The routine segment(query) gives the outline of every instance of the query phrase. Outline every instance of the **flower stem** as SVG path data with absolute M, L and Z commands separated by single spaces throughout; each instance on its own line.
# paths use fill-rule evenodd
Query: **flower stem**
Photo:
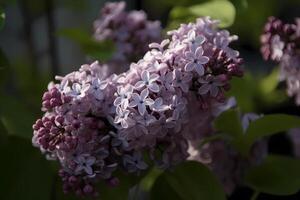
M 256 192 L 255 190 L 250 200 L 256 200 L 260 193 L 260 192 L 256 190 Z

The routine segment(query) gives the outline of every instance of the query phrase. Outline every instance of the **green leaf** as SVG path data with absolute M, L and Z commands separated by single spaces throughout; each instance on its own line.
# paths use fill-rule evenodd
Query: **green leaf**
M 248 153 L 250 149 L 254 142 L 261 138 L 284 131 L 286 131 L 292 128 L 295 128 L 300 127 L 300 118 L 296 116 L 289 115 L 283 114 L 274 114 L 270 115 L 266 115 L 250 123 L 248 129 L 246 130 L 243 148 L 243 153 Z
M 191 162 L 186 162 L 178 166 L 172 171 L 167 171 L 160 175 L 153 185 L 151 192 L 151 199 L 160 200 L 160 199 L 187 200 L 201 200 L 205 199 L 214 200 L 219 200 L 226 199 L 225 194 L 223 190 L 221 185 L 216 178 L 208 168 L 198 162 L 190 161 Z
M 81 47 L 84 52 L 85 53 L 95 59 L 102 61 L 106 61 L 111 58 L 112 55 L 115 49 L 114 44 L 111 40 L 105 40 L 100 42 L 93 39 L 92 35 L 87 32 L 83 31 L 82 29 L 76 28 L 70 28 L 68 29 L 61 29 L 58 33 L 59 35 L 70 39 L 78 43 Z
M 231 2 L 226 0 L 220 0 L 218 1 L 211 1 L 204 3 L 199 4 L 188 7 L 182 7 L 178 6 L 173 8 L 170 13 L 170 19 L 173 20 L 188 23 L 186 22 L 190 22 L 191 18 L 195 19 L 196 18 L 204 16 L 209 16 L 213 18 L 213 19 L 217 19 L 220 20 L 220 27 L 222 28 L 231 26 L 233 24 L 235 17 L 235 9 Z
M 98 188 L 100 188 L 99 191 L 100 196 L 102 200 L 121 200 L 128 199 L 129 194 L 129 190 L 133 187 L 137 185 L 143 177 L 143 174 L 138 175 L 134 174 L 127 174 L 122 171 L 118 171 L 115 173 L 114 174 L 120 181 L 119 185 L 116 187 L 111 187 L 109 186 L 105 183 L 100 183 Z
M 1 143 L 0 148 L 1 165 L 0 166 L 0 189 L 1 199 L 6 200 L 39 200 L 37 199 L 49 200 L 51 199 L 53 179 L 53 175 L 49 167 L 48 162 L 41 154 L 38 149 L 36 149 L 31 145 L 31 141 L 20 138 L 10 136 L 5 144 Z
M 237 138 L 243 136 L 243 130 L 241 124 L 240 117 L 238 111 L 235 109 L 231 109 L 227 111 L 222 113 L 215 121 L 214 124 L 214 126 L 216 130 L 229 135 L 230 136 L 234 138 Z
M 279 68 L 276 67 L 270 74 L 263 79 L 261 80 L 260 85 L 261 92 L 265 94 L 268 94 L 275 90 L 278 84 L 279 80 Z
M 257 191 L 275 195 L 290 195 L 295 193 L 299 191 L 300 185 L 300 160 L 283 156 L 271 155 L 260 165 L 249 169 L 245 177 L 245 183 L 252 188 Z
M 239 10 L 240 9 L 244 9 L 248 8 L 248 1 L 246 0 L 231 0 L 231 1 L 235 6 L 237 9 L 238 12 Z
M 30 111 L 22 100 L 6 95 L 3 95 L 0 99 L 0 120 L 3 124 L 7 131 L 8 135 L 13 135 L 24 138 L 31 139 L 32 135 L 32 126 L 35 120 L 35 118 L 31 111 Z
M 281 103 L 286 100 L 286 96 L 285 91 L 277 89 L 278 81 L 278 70 L 273 70 L 269 75 L 263 76 L 259 74 L 254 75 L 249 72 L 245 74 L 243 78 L 233 78 L 230 83 L 231 83 L 231 87 L 230 91 L 225 94 L 229 97 L 233 96 L 235 97 L 240 108 L 242 112 L 253 112 L 260 111 L 266 109 L 271 109 Z
M 0 9 L 0 31 L 4 26 L 4 24 L 6 16 L 3 8 L 1 6 Z
M 150 170 L 148 174 L 143 178 L 139 184 L 141 185 L 141 188 L 145 191 L 149 191 L 152 187 L 155 182 L 155 181 L 159 176 L 162 172 L 160 169 L 154 167 L 152 170 Z
M 256 97 L 257 83 L 258 82 L 254 81 L 253 76 L 249 73 L 245 73 L 244 77 L 242 78 L 235 78 L 235 77 L 230 81 L 231 87 L 230 91 L 227 94 L 228 97 L 234 96 L 236 98 L 237 102 L 238 105 L 242 112 L 251 112 L 255 111 L 256 104 L 255 97 Z

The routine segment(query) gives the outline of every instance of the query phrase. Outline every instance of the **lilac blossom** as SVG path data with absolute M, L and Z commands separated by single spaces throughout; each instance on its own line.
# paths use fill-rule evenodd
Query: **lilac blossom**
M 147 14 L 143 11 L 125 11 L 126 3 L 122 1 L 120 2 L 110 2 L 105 4 L 100 13 L 100 16 L 95 20 L 94 25 L 94 37 L 97 41 L 112 40 L 115 45 L 115 51 L 112 58 L 108 62 L 110 66 L 110 70 L 113 72 L 119 72 L 123 70 L 127 70 L 131 62 L 137 61 L 148 49 L 148 44 L 152 42 L 160 42 L 161 38 L 161 27 L 159 21 L 151 21 L 147 19 Z
M 130 64 L 130 69 L 118 75 L 108 75 L 108 67 L 95 62 L 90 65 L 84 65 L 78 70 L 63 77 L 57 77 L 57 83 L 51 85 L 42 98 L 45 115 L 34 124 L 33 144 L 49 157 L 56 159 L 61 163 L 61 169 L 59 173 L 63 181 L 65 192 L 74 192 L 79 195 L 97 195 L 95 184 L 102 180 L 108 183 L 118 182 L 115 171 L 120 169 L 126 173 L 139 173 L 154 163 L 165 170 L 186 160 L 189 156 L 188 148 L 190 140 L 202 138 L 206 135 L 213 132 L 211 125 L 216 116 L 214 113 L 219 113 L 224 109 L 226 100 L 225 91 L 229 89 L 229 81 L 232 76 L 242 76 L 241 61 L 237 52 L 229 47 L 230 43 L 238 38 L 217 28 L 218 22 L 207 17 L 197 19 L 195 23 L 182 24 L 178 29 L 168 32 L 169 38 L 160 43 L 152 43 L 149 50 L 142 56 L 138 55 L 139 61 Z M 157 29 L 155 23 L 145 22 L 145 15 L 139 11 L 128 13 L 124 12 L 124 3 L 108 3 L 103 10 L 103 17 L 96 23 L 98 40 L 113 37 L 121 48 L 117 49 L 116 58 L 130 60 L 138 54 L 133 53 L 131 47 L 135 50 L 149 41 L 148 36 L 157 34 Z M 125 31 L 129 28 L 134 31 L 134 35 Z M 144 155 L 151 159 L 145 163 Z M 138 44 L 129 39 L 138 39 Z M 144 27 L 141 31 L 140 26 Z
M 43 106 L 44 116 L 33 125 L 34 134 L 32 140 L 34 146 L 39 147 L 44 154 L 49 158 L 58 160 L 61 165 L 61 169 L 59 173 L 63 182 L 63 188 L 65 192 L 74 192 L 80 196 L 96 196 L 98 193 L 95 188 L 95 184 L 101 180 L 110 183 L 114 178 L 114 172 L 118 167 L 122 168 L 125 172 L 131 172 L 133 166 L 138 165 L 137 171 L 146 169 L 141 167 L 139 163 L 133 163 L 129 166 L 123 166 L 123 162 L 124 156 L 132 156 L 136 154 L 133 150 L 128 150 L 128 142 L 117 130 L 117 126 L 113 120 L 115 115 L 117 114 L 115 121 L 122 124 L 123 128 L 131 125 L 129 111 L 114 106 L 115 94 L 122 96 L 120 106 L 126 105 L 124 95 L 130 92 L 130 87 L 123 90 L 118 87 L 118 79 L 116 75 L 106 76 L 106 68 L 95 62 L 90 65 L 84 65 L 77 71 L 70 73 L 63 77 L 57 77 L 58 84 L 53 83 L 49 84 L 49 89 L 43 96 Z
M 263 56 L 265 60 L 270 60 L 274 61 L 279 64 L 280 68 L 280 80 L 286 82 L 287 88 L 287 94 L 292 97 L 294 96 L 296 104 L 300 105 L 300 70 L 300 56 L 299 52 L 300 46 L 300 40 L 299 29 L 300 25 L 299 23 L 299 19 L 295 19 L 295 23 L 284 23 L 280 20 L 274 17 L 270 17 L 264 28 L 264 32 L 261 36 L 261 51 Z
M 147 98 L 149 93 L 150 92 L 146 89 L 144 89 L 141 93 L 140 95 L 136 93 L 133 93 L 132 95 L 132 99 L 134 99 L 130 102 L 129 107 L 136 107 L 137 105 L 139 113 L 143 116 L 146 111 L 146 106 L 149 106 L 153 104 L 154 102 L 151 98 Z
M 202 55 L 204 51 L 203 51 L 202 47 L 198 47 L 195 51 L 196 52 L 188 52 L 186 53 L 186 57 L 189 62 L 185 65 L 185 70 L 187 71 L 191 71 L 195 70 L 200 76 L 204 75 L 204 72 L 205 70 L 203 65 L 207 63 L 209 59 L 208 57 Z
M 150 76 L 150 73 L 146 70 L 141 73 L 141 78 L 142 80 L 137 82 L 135 85 L 135 88 L 138 89 L 145 87 L 153 92 L 159 92 L 159 86 L 155 83 L 156 81 L 159 77 L 159 75 L 154 73 L 153 72 Z

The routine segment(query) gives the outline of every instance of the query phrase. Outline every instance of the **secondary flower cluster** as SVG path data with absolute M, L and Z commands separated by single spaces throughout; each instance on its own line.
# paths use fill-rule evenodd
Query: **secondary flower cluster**
M 239 186 L 242 182 L 242 178 L 247 169 L 252 166 L 260 164 L 267 154 L 267 142 L 262 140 L 257 142 L 253 145 L 251 149 L 250 156 L 246 158 L 241 156 L 231 145 L 222 139 L 214 140 L 208 143 L 201 145 L 202 141 L 200 137 L 198 140 L 193 140 L 189 141 L 189 151 L 190 155 L 189 160 L 194 160 L 202 163 L 208 166 L 221 182 L 226 193 L 231 194 L 237 186 Z M 254 121 L 260 117 L 259 115 L 252 113 L 248 113 L 241 116 L 241 121 L 243 130 L 246 130 L 250 122 Z M 206 132 L 206 137 L 210 137 L 218 135 L 214 131 Z M 224 110 L 234 106 L 234 102 L 229 101 L 226 106 Z
M 33 144 L 40 148 L 49 158 L 58 159 L 62 167 L 60 174 L 64 183 L 65 192 L 72 191 L 80 195 L 98 195 L 94 185 L 100 180 L 104 180 L 110 184 L 115 184 L 119 181 L 113 172 L 119 168 L 127 173 L 139 173 L 153 163 L 164 169 L 182 162 L 188 158 L 188 141 L 194 138 L 201 138 L 205 133 L 210 131 L 210 125 L 217 114 L 228 108 L 225 97 L 224 92 L 230 88 L 229 81 L 232 76 L 242 76 L 242 71 L 240 67 L 242 61 L 238 56 L 238 52 L 229 47 L 230 42 L 238 38 L 230 35 L 227 30 L 217 30 L 218 22 L 206 17 L 197 19 L 196 23 L 183 24 L 179 29 L 168 32 L 170 38 L 158 43 L 153 43 L 149 45 L 151 49 L 136 63 L 132 63 L 128 71 L 118 75 L 107 76 L 107 66 L 95 62 L 90 65 L 83 65 L 79 70 L 62 77 L 57 77 L 58 84 L 50 84 L 48 91 L 43 95 L 43 106 L 44 116 L 34 124 Z M 192 129 L 194 120 L 200 125 L 199 129 Z
M 280 74 L 280 78 L 282 81 L 286 81 L 287 87 L 287 92 L 289 96 L 295 96 L 296 100 L 296 104 L 300 105 L 300 42 L 300 19 L 296 19 L 294 24 L 284 23 L 280 20 L 274 17 L 270 17 L 264 28 L 264 32 L 261 37 L 261 41 L 262 45 L 261 49 L 264 59 L 274 61 L 279 63 L 281 72 Z
M 148 49 L 148 44 L 151 42 L 159 42 L 161 39 L 161 27 L 159 21 L 151 21 L 147 20 L 147 14 L 143 11 L 136 11 L 136 10 L 128 12 L 125 11 L 125 2 L 113 2 L 106 3 L 102 9 L 99 17 L 94 23 L 94 39 L 101 41 L 109 39 L 113 41 L 115 45 L 116 49 L 112 59 L 109 62 L 111 66 L 109 67 L 114 67 L 114 70 L 127 70 L 131 62 L 136 61 L 141 58 Z

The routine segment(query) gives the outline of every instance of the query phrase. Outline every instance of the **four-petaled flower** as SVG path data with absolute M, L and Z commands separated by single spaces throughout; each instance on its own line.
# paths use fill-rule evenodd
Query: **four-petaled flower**
M 142 81 L 138 81 L 135 85 L 136 90 L 137 89 L 140 89 L 144 87 L 144 86 L 153 92 L 157 93 L 158 91 L 159 93 L 159 87 L 156 81 L 159 77 L 159 75 L 154 73 L 150 74 L 149 71 L 146 70 L 141 73 L 141 75 Z
M 139 170 L 143 170 L 147 169 L 148 165 L 144 162 L 142 158 L 142 154 L 139 152 L 134 152 L 134 154 L 132 155 L 127 155 L 129 154 L 124 155 L 123 163 L 126 167 L 127 166 L 129 172 L 135 172 Z
M 147 98 L 149 93 L 150 92 L 146 89 L 144 89 L 141 93 L 140 95 L 136 93 L 133 93 L 132 96 L 133 102 L 132 100 L 129 104 L 129 107 L 136 107 L 137 105 L 139 113 L 143 116 L 146 111 L 146 106 L 152 105 L 154 102 L 151 98 Z
M 196 71 L 200 76 L 204 75 L 204 67 L 203 65 L 207 63 L 209 60 L 209 58 L 205 56 L 203 56 L 203 51 L 202 47 L 198 47 L 194 52 L 190 51 L 185 54 L 186 58 L 188 61 L 188 62 L 185 66 L 185 70 L 187 71 L 191 71 L 196 70 Z
M 168 72 L 167 70 L 163 70 L 159 73 L 161 74 L 159 79 L 157 80 L 160 81 L 163 86 L 168 90 L 173 92 L 174 90 L 174 88 L 172 84 L 173 84 L 174 77 L 172 72 Z
M 163 51 L 165 46 L 168 44 L 169 44 L 170 40 L 168 39 L 163 40 L 160 44 L 158 43 L 153 43 L 149 44 L 149 48 L 155 48 L 161 50 L 159 51 Z
M 180 87 L 184 92 L 188 92 L 189 88 L 189 84 L 192 78 L 193 77 L 189 74 L 182 73 L 180 70 L 176 69 L 173 71 L 174 75 L 175 78 L 173 82 L 174 87 Z
M 69 87 L 65 87 L 64 91 L 66 94 L 71 96 L 75 98 L 75 99 L 79 99 L 84 97 L 89 88 L 89 85 L 87 84 L 82 84 L 82 85 L 78 83 L 74 83 L 71 88 Z
M 212 76 L 208 76 L 204 78 L 198 78 L 198 82 L 202 84 L 201 85 L 199 89 L 198 88 L 198 92 L 200 95 L 204 95 L 208 93 L 209 92 L 211 96 L 216 97 L 220 89 L 220 87 L 224 85 L 224 83 L 217 77 Z
M 155 99 L 154 103 L 151 105 L 150 104 L 150 108 L 154 111 L 158 112 L 162 112 L 168 110 L 170 107 L 166 105 L 163 104 L 163 100 L 160 96 L 159 98 Z
M 104 98 L 104 94 L 102 90 L 104 90 L 107 86 L 107 82 L 105 81 L 100 80 L 99 78 L 95 78 L 89 86 L 89 92 L 94 95 L 97 100 L 102 100 Z
M 180 96 L 174 95 L 172 98 L 171 110 L 172 108 L 173 110 L 173 114 L 172 119 L 175 120 L 179 119 L 179 118 L 181 111 L 185 109 L 185 101 L 184 103 L 183 98 L 178 97 Z
M 96 159 L 96 158 L 87 154 L 82 154 L 78 156 L 75 159 L 75 161 L 77 164 L 75 171 L 76 173 L 80 173 L 83 169 L 88 175 L 92 175 L 93 173 L 92 165 L 95 163 Z
M 206 39 L 205 38 L 204 36 L 200 35 L 196 35 L 196 32 L 193 30 L 192 30 L 188 32 L 187 39 L 186 38 L 183 42 L 190 44 L 191 50 L 194 51 L 195 51 L 195 49 L 204 43 Z
M 117 91 L 118 97 L 115 99 L 114 104 L 116 106 L 122 105 L 126 110 L 127 106 L 128 108 L 129 100 L 133 91 L 133 86 L 129 84 L 124 87 L 120 86 L 117 89 Z
M 117 106 L 116 111 L 116 116 L 114 122 L 118 124 L 121 123 L 121 125 L 123 128 L 127 128 L 131 125 L 133 124 L 133 120 L 130 120 L 132 119 L 128 117 L 128 116 L 130 112 L 129 111 L 125 109 L 120 106 Z

